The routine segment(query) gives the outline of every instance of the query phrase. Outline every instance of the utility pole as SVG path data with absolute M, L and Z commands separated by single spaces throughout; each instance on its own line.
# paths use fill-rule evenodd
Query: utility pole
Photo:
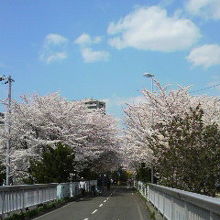
M 154 82 L 154 74 L 149 73 L 145 73 L 142 75 L 145 75 L 143 76 L 151 79 L 151 91 L 153 94 L 154 88 L 153 89 Z M 154 183 L 154 171 L 153 164 L 151 164 L 151 183 Z M 152 109 L 151 116 L 152 124 L 152 126 L 154 122 L 154 118 L 153 111 Z
M 10 140 L 11 126 L 11 111 L 12 89 L 12 82 L 14 82 L 10 74 L 8 77 L 2 76 L 1 78 L 0 76 L 0 81 L 5 81 L 4 84 L 8 84 L 8 97 L 7 102 L 8 100 L 7 107 L 7 111 L 5 123 L 5 129 L 8 136 L 6 144 L 6 185 L 9 185 L 10 171 L 10 147 L 11 138 Z

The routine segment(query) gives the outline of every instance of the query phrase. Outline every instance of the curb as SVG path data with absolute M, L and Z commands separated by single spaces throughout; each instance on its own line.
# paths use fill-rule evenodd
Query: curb
M 148 201 L 147 200 L 141 193 L 137 191 L 137 195 L 143 200 L 144 200 L 146 207 L 150 215 L 150 219 L 153 220 L 164 220 L 163 216 L 162 216 L 158 210 L 154 208 L 154 206 Z

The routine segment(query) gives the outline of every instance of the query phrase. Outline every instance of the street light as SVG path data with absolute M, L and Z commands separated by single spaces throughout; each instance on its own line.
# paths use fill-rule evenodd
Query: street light
M 8 135 L 6 146 L 6 185 L 9 185 L 10 169 L 10 155 L 9 157 L 10 151 L 10 143 L 11 123 L 11 117 L 10 119 L 11 113 L 11 98 L 12 82 L 14 82 L 14 81 L 10 75 L 7 77 L 4 75 L 0 77 L 0 81 L 4 81 L 4 84 L 8 84 L 8 98 L 7 115 L 5 123 L 5 129 Z
M 154 74 L 148 73 L 144 73 L 143 75 L 148 78 L 154 77 Z
M 151 80 L 151 91 L 153 94 L 153 90 L 154 76 L 156 75 L 149 73 L 144 73 L 143 76 L 147 78 L 150 78 Z M 153 181 L 154 177 L 154 174 L 153 165 L 151 165 L 151 183 L 155 182 Z M 154 121 L 153 114 L 153 109 L 151 113 L 152 124 L 152 126 Z
M 150 78 L 151 80 L 151 91 L 153 94 L 153 86 L 154 76 L 156 75 L 149 73 L 144 73 L 143 76 L 147 78 Z

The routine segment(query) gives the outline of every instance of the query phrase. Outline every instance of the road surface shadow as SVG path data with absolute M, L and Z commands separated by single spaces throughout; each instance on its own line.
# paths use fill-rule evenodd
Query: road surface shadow
M 75 199 L 76 203 L 77 202 L 89 201 L 95 198 L 96 197 L 106 197 L 113 196 L 111 197 L 123 196 L 127 196 L 124 194 L 129 193 L 135 192 L 135 189 L 133 188 L 129 188 L 126 186 L 112 186 L 110 190 L 109 191 L 105 190 L 101 193 L 100 194 L 96 193 L 96 195 L 88 194 L 87 194 L 83 197 L 81 196 Z
M 126 186 L 114 186 L 111 191 L 112 191 L 112 197 L 122 196 L 126 196 L 127 193 L 134 193 L 135 191 L 135 189 L 133 188 L 129 188 Z

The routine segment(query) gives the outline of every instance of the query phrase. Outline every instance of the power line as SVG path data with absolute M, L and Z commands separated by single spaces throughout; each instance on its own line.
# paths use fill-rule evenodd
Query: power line
M 220 86 L 220 83 L 216 84 L 215 84 L 211 86 L 202 88 L 197 90 L 192 91 L 189 93 L 195 93 L 206 90 L 214 88 Z

